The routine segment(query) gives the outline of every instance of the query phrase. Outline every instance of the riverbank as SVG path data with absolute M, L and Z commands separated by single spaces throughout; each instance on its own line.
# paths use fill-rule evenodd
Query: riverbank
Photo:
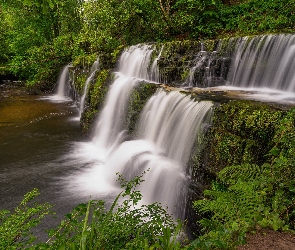
M 30 92 L 28 88 L 26 88 L 23 82 L 6 81 L 4 82 L 0 82 L 0 98 L 7 98 L 15 96 L 25 95 L 30 94 Z

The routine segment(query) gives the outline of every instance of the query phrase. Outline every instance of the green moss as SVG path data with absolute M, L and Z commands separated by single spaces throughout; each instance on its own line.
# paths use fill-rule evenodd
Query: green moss
M 80 72 L 75 74 L 75 76 L 74 81 L 77 92 L 81 94 L 87 79 L 87 75 L 89 75 L 84 71 L 85 72 L 81 71 Z
M 81 120 L 81 124 L 83 131 L 83 132 L 87 132 L 89 129 L 95 118 L 95 114 L 100 110 L 102 109 L 106 94 L 108 90 L 108 86 L 110 75 L 110 71 L 105 69 L 98 72 L 97 72 L 94 84 L 89 85 L 88 93 L 87 97 L 85 101 L 85 109 L 82 115 Z
M 274 144 L 273 141 L 274 134 L 281 119 L 285 112 L 271 108 L 268 105 L 251 101 L 230 101 L 232 102 L 225 103 L 216 108 L 213 117 L 213 126 L 210 133 L 210 156 L 209 165 L 212 172 L 217 172 L 226 166 L 233 165 L 237 165 L 245 163 L 261 164 L 269 161 L 267 154 Z
M 122 52 L 124 48 L 123 44 L 122 46 L 121 44 L 120 46 L 113 50 L 112 54 L 111 52 L 112 59 L 113 60 L 111 60 L 113 64 L 117 63 L 119 56 Z
M 86 111 L 82 113 L 81 122 L 81 126 L 83 133 L 85 133 L 89 131 L 91 123 L 93 123 L 94 120 L 98 111 L 99 110 L 95 110 L 89 111 L 91 110 L 87 111 Z
M 190 71 L 191 70 L 188 69 L 184 70 L 181 74 L 181 80 L 184 81 L 189 77 Z
M 215 48 L 216 44 L 216 40 L 207 40 L 203 41 L 204 46 L 207 51 L 213 51 Z
M 130 134 L 135 131 L 136 127 L 136 123 L 138 122 L 139 118 L 139 116 L 143 108 L 147 101 L 156 91 L 158 87 L 159 86 L 151 83 L 147 83 L 143 82 L 135 89 L 131 95 L 127 114 L 126 118 L 125 123 L 128 128 L 128 130 L 129 134 Z
M 99 110 L 100 109 L 102 108 L 103 104 L 108 88 L 106 85 L 107 79 L 109 77 L 110 71 L 108 70 L 103 70 L 98 73 L 95 84 L 93 86 L 90 90 L 90 107 L 92 107 Z
M 158 61 L 158 66 L 161 73 L 162 82 L 167 83 L 172 86 L 183 81 L 183 76 L 188 73 L 189 68 L 191 68 L 193 60 L 198 52 L 200 51 L 201 47 L 200 42 L 194 41 L 175 41 L 171 42 L 163 43 L 156 44 L 156 50 L 155 54 L 157 55 L 162 48 L 161 56 Z

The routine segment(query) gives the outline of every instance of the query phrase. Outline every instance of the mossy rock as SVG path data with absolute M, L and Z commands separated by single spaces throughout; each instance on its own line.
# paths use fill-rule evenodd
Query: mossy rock
M 189 167 L 192 178 L 192 183 L 200 183 L 198 193 L 202 195 L 202 189 L 210 184 L 220 170 L 227 166 L 238 165 L 246 163 L 259 165 L 272 160 L 268 153 L 274 145 L 274 136 L 280 125 L 281 119 L 285 116 L 286 111 L 277 109 L 266 104 L 253 101 L 242 100 L 234 100 L 215 105 L 212 119 L 212 123 L 201 138 L 201 147 L 195 149 L 192 153 L 189 163 Z
M 270 160 L 267 154 L 274 144 L 273 139 L 275 133 L 281 120 L 285 113 L 285 111 L 275 109 L 266 104 L 250 101 L 229 101 L 231 102 L 221 104 L 218 108 L 215 109 L 213 117 L 213 125 L 209 135 L 210 137 L 209 149 L 210 153 L 209 158 L 209 165 L 210 171 L 217 172 L 229 165 L 237 165 L 245 163 L 261 164 Z
M 128 129 L 128 133 L 131 135 L 134 131 L 136 131 L 137 122 L 139 121 L 140 114 L 144 106 L 150 97 L 155 93 L 159 86 L 153 83 L 150 83 L 142 82 L 133 92 L 131 95 L 128 110 L 127 115 L 125 119 L 125 124 Z
M 162 49 L 161 55 L 158 61 L 158 65 L 161 77 L 161 82 L 169 84 L 170 86 L 174 86 L 179 85 L 179 83 L 183 81 L 183 76 L 188 69 L 192 66 L 192 62 L 196 55 L 201 49 L 201 43 L 197 41 L 173 41 L 175 42 L 160 43 L 155 45 L 156 47 L 152 57 L 156 57 Z
M 187 81 L 186 80 L 190 74 L 191 69 L 198 64 L 200 64 L 194 72 L 194 79 L 192 85 L 199 87 L 203 87 L 223 85 L 224 84 L 228 74 L 231 61 L 230 56 L 233 54 L 235 47 L 237 39 L 210 40 L 202 41 L 176 41 L 164 43 L 159 43 L 155 45 L 155 49 L 152 55 L 152 61 L 160 55 L 158 59 L 158 65 L 160 73 L 160 81 L 170 86 L 180 86 Z M 208 82 L 208 77 L 210 74 L 210 82 Z M 210 72 L 207 72 L 209 65 Z M 204 57 L 201 61 L 199 57 Z
M 110 83 L 112 79 L 112 77 L 110 72 L 111 71 L 103 69 L 105 70 L 97 71 L 95 76 L 94 79 L 95 79 L 89 86 L 85 101 L 85 108 L 81 118 L 81 124 L 83 132 L 87 132 L 95 119 L 97 113 L 102 109 L 108 89 Z

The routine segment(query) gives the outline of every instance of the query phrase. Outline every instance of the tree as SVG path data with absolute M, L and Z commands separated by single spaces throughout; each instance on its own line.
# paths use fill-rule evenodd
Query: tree
M 18 76 L 28 80 L 32 83 L 39 82 L 45 80 L 44 76 L 49 77 L 48 81 L 52 81 L 58 72 L 58 68 L 63 64 L 68 63 L 71 59 L 71 47 L 75 36 L 80 30 L 82 19 L 80 14 L 83 1 L 69 0 L 14 0 L 16 1 L 1 0 L 0 5 L 2 12 L 3 21 L 0 28 L 5 29 L 5 35 L 6 43 L 9 49 L 10 69 Z

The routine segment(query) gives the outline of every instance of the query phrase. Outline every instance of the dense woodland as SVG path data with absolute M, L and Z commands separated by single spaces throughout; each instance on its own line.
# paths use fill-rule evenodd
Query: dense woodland
M 142 198 L 136 187 L 144 178 L 144 174 L 130 181 L 124 180 L 122 176 L 117 177 L 124 191 L 115 199 L 110 210 L 105 210 L 103 201 L 90 201 L 75 208 L 56 229 L 50 230 L 47 242 L 36 243 L 31 231 L 44 217 L 51 213 L 52 206 L 48 204 L 31 204 L 39 193 L 36 189 L 25 195 L 24 199 L 14 211 L 0 211 L 0 249 L 7 249 L 235 249 L 237 245 L 244 243 L 246 234 L 264 228 L 294 232 L 295 226 L 295 157 L 295 111 L 280 111 L 247 102 L 231 102 L 220 107 L 214 114 L 213 121 L 215 128 L 210 132 L 215 146 L 215 155 L 226 158 L 228 165 L 215 176 L 211 186 L 205 191 L 203 199 L 194 202 L 194 207 L 201 218 L 199 222 L 203 236 L 191 241 L 184 239 L 179 242 L 177 236 L 184 228 L 182 223 L 174 223 L 172 219 L 158 203 L 136 209 L 132 207 Z M 110 55 L 114 60 L 123 47 L 139 43 L 190 40 L 198 41 L 238 36 L 278 33 L 294 33 L 295 25 L 295 1 L 287 0 L 87 0 L 0 0 L 0 74 L 11 73 L 25 82 L 27 86 L 46 91 L 52 90 L 62 66 L 71 62 L 77 65 L 90 64 L 100 55 Z M 262 159 L 259 163 L 252 161 L 252 155 L 262 148 L 266 148 Z M 242 155 L 232 154 L 234 148 L 242 149 Z M 123 196 L 127 199 L 119 207 L 117 201 Z M 239 158 L 239 162 L 234 161 L 234 157 Z M 223 133 L 228 130 L 229 137 Z
M 80 0 L 0 0 L 0 7 L 1 22 L 0 29 L 0 63 L 2 71 L 8 70 L 21 79 L 27 80 L 28 85 L 39 85 L 45 90 L 51 89 L 60 68 L 67 63 L 78 61 L 82 58 L 92 54 L 111 53 L 118 50 L 124 46 L 140 43 L 190 39 L 194 40 L 213 39 L 224 37 L 268 33 L 285 33 L 294 32 L 295 20 L 294 10 L 295 6 L 294 1 L 286 0 L 152 0 L 90 0 L 86 1 Z

